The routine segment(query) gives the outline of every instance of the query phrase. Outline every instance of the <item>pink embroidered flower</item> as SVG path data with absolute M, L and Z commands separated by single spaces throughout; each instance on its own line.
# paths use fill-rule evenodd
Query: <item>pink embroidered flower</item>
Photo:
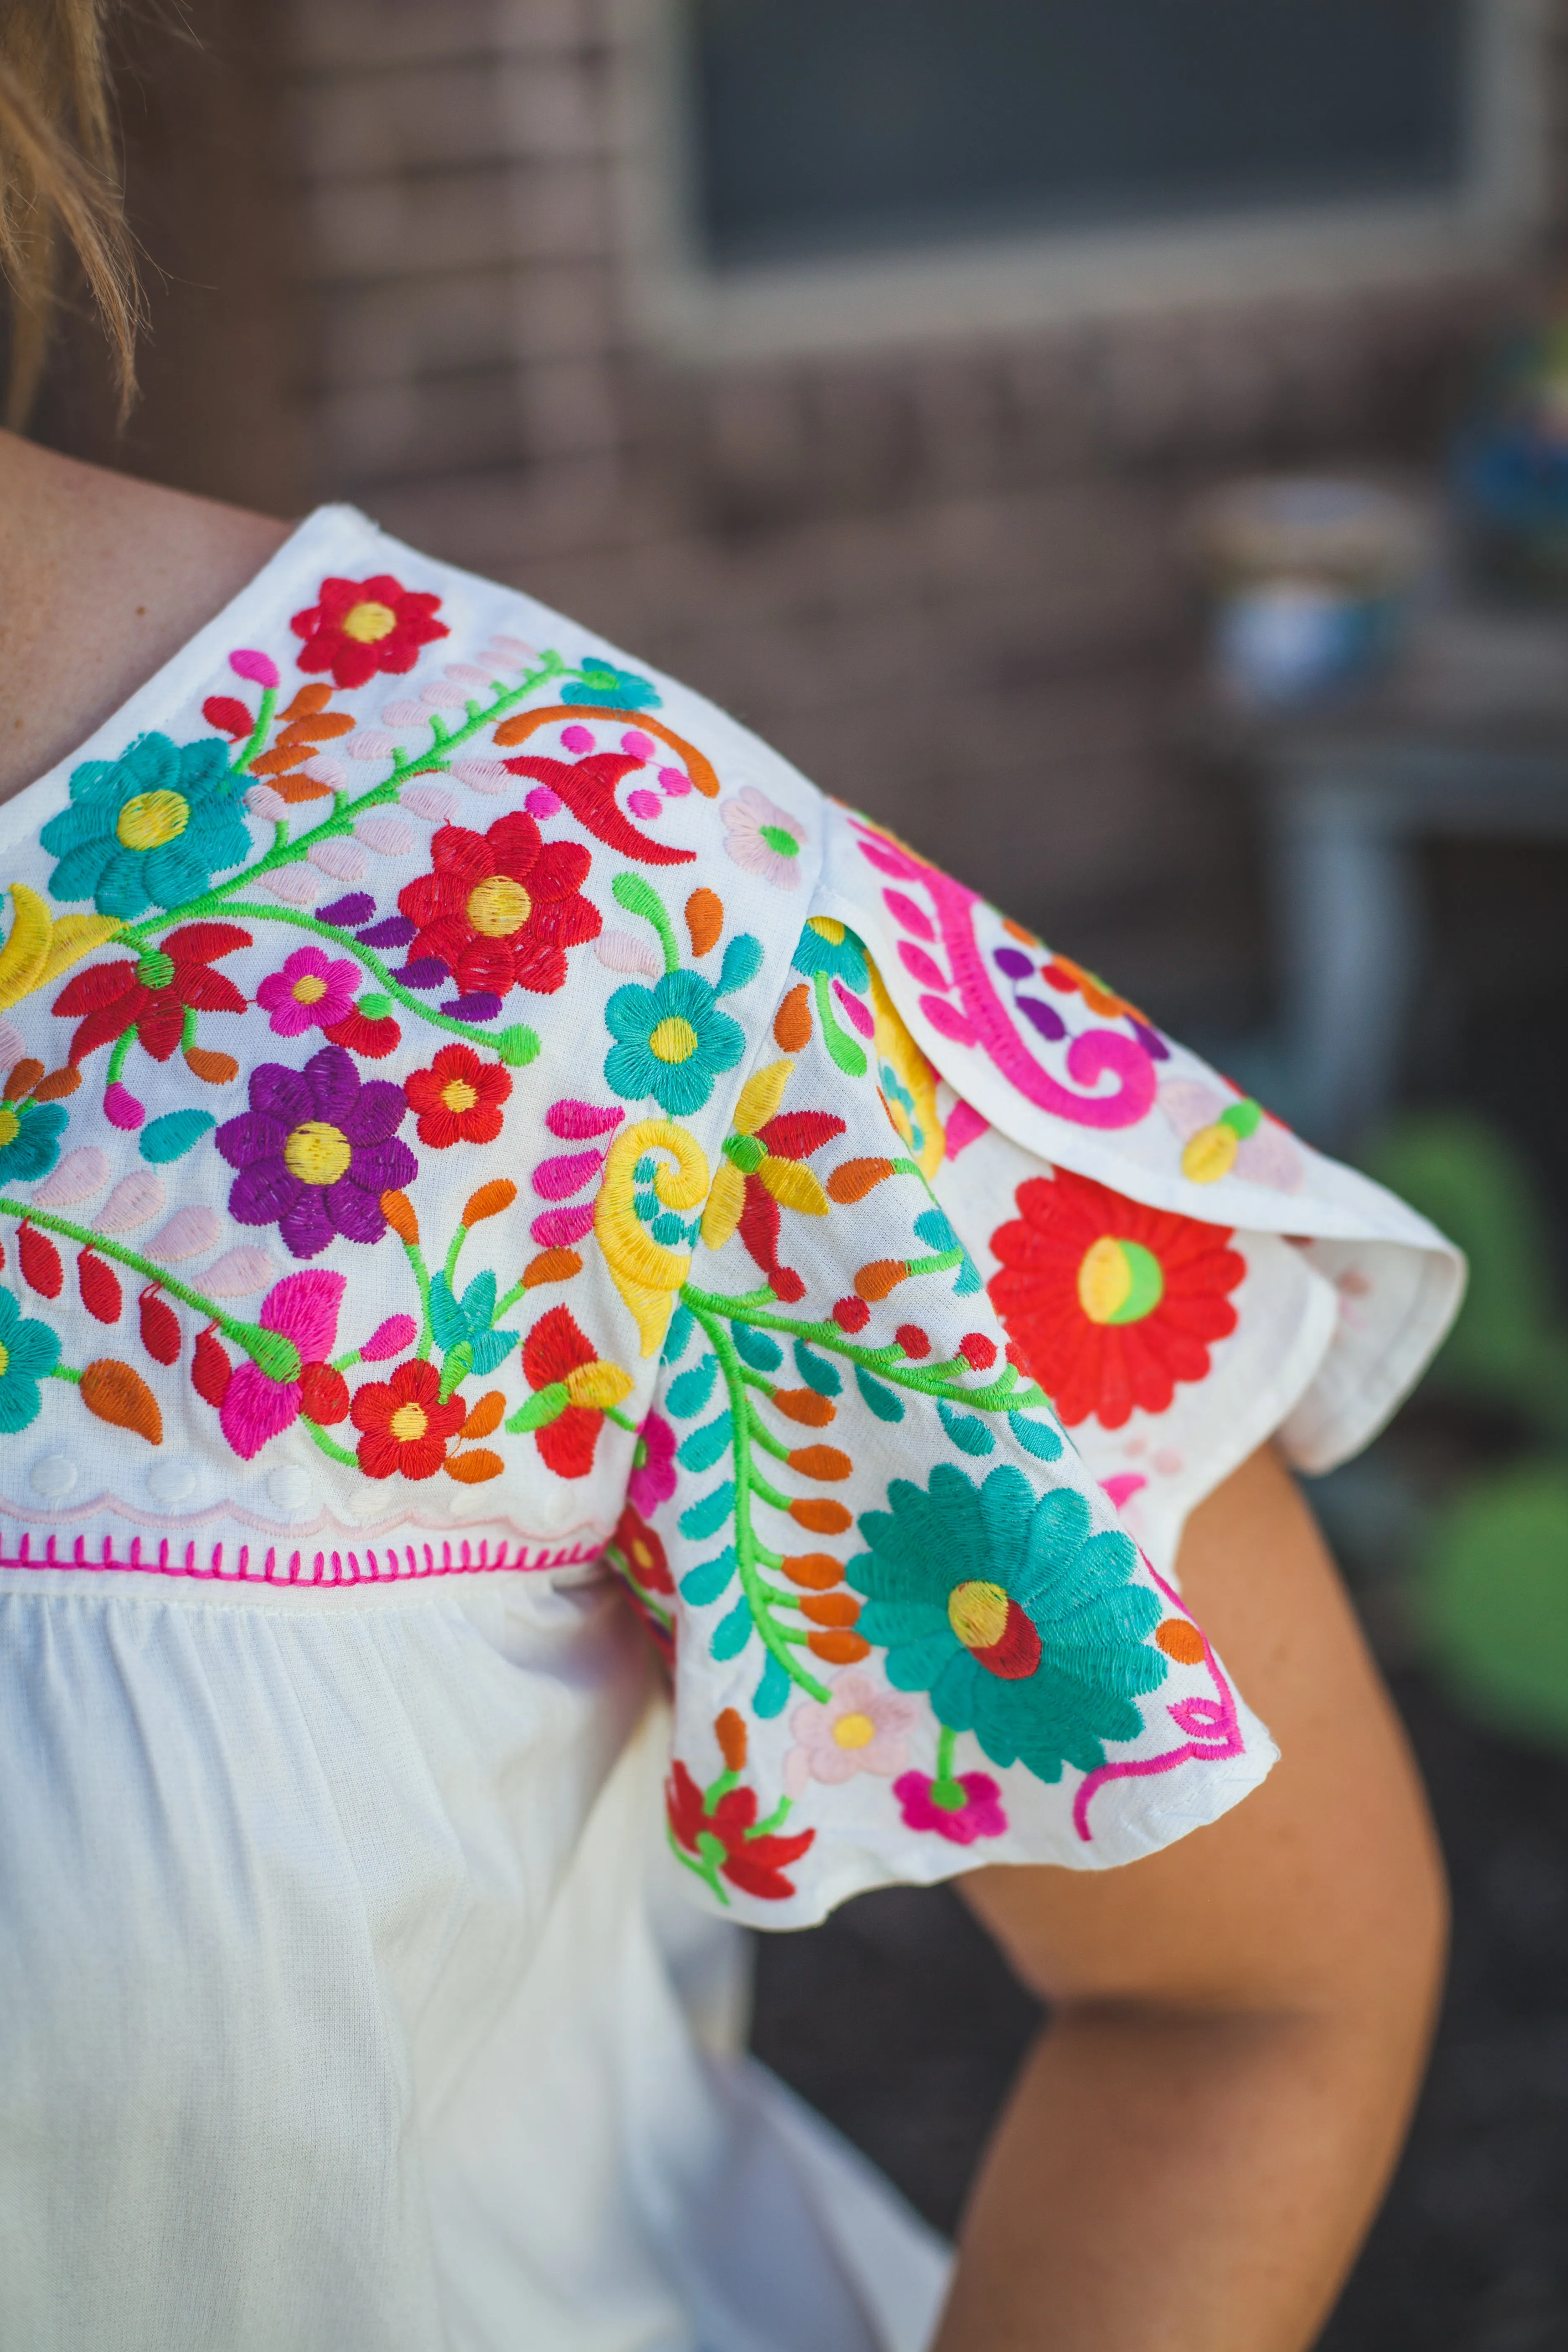
M 641 1517 L 647 1517 L 675 1493 L 678 1481 L 674 1464 L 677 1439 L 668 1423 L 657 1412 L 650 1412 L 639 1428 L 633 1471 L 626 1488 L 628 1501 Z
M 268 1293 L 257 1318 L 263 1331 L 277 1335 L 279 1343 L 261 1363 L 247 1358 L 227 1381 L 219 1416 L 223 1434 L 241 1459 L 251 1460 L 268 1440 L 291 1425 L 304 1409 L 313 1420 L 339 1421 L 349 1411 L 346 1385 L 326 1360 L 331 1352 L 346 1277 L 340 1273 L 314 1270 L 284 1276 Z
M 724 845 L 728 855 L 742 870 L 785 890 L 797 889 L 800 878 L 799 856 L 805 837 L 799 824 L 755 787 L 749 785 L 721 804 L 721 816 L 729 835 Z
M 273 1033 L 293 1038 L 313 1026 L 324 1029 L 343 1020 L 353 1008 L 357 971 L 353 961 L 329 959 L 319 947 L 305 944 L 289 955 L 280 971 L 265 978 L 258 988 L 256 1001 L 269 1015 Z
M 808 1779 L 830 1785 L 844 1783 L 861 1771 L 889 1779 L 906 1764 L 910 1738 L 922 1712 L 919 1700 L 893 1692 L 867 1674 L 850 1673 L 838 1682 L 826 1706 L 808 1702 L 795 1708 L 790 1719 L 797 1742 L 784 1760 L 784 1791 L 795 1799 L 804 1793 Z
M 969 1845 L 978 1839 L 1005 1836 L 1008 1826 L 998 1783 L 986 1774 L 974 1771 L 944 1782 L 911 1770 L 893 1783 L 905 1824 L 913 1831 L 933 1832 L 956 1844 Z M 961 1793 L 963 1801 L 955 1805 L 951 1800 Z

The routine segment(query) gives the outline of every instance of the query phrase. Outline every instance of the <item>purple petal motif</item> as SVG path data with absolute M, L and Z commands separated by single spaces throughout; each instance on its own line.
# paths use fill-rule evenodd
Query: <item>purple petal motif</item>
M 286 1215 L 307 1188 L 285 1168 L 279 1158 L 259 1160 L 242 1170 L 229 1191 L 229 1211 L 238 1223 L 253 1225 L 269 1224 Z
M 363 1085 L 353 1106 L 339 1123 L 351 1143 L 356 1147 L 376 1145 L 394 1134 L 400 1121 L 407 1115 L 408 1103 L 402 1087 L 384 1080 L 374 1080 Z
M 313 1117 L 311 1091 L 303 1075 L 279 1064 L 262 1064 L 252 1073 L 249 1083 L 250 1110 L 281 1121 L 286 1130 L 299 1125 Z
M 273 1118 L 253 1112 L 237 1116 L 218 1129 L 215 1139 L 218 1150 L 233 1168 L 245 1169 L 260 1160 L 279 1159 L 287 1139 L 287 1129 Z
M 360 1092 L 359 1076 L 351 1055 L 341 1046 L 328 1045 L 310 1057 L 302 1075 L 308 1083 L 312 1104 L 309 1116 L 345 1129 Z
M 378 1196 L 382 1191 L 404 1188 L 414 1180 L 419 1164 L 409 1146 L 395 1137 L 384 1142 L 356 1148 L 349 1171 L 342 1181 L 354 1183 Z
M 285 1244 L 296 1257 L 307 1258 L 319 1255 L 332 1240 L 336 1229 L 321 1187 L 300 1186 L 300 1196 L 279 1220 L 279 1234 Z
M 326 1211 L 336 1229 L 350 1240 L 363 1244 L 374 1244 L 387 1228 L 377 1192 L 369 1191 L 348 1176 L 325 1190 L 324 1199 Z

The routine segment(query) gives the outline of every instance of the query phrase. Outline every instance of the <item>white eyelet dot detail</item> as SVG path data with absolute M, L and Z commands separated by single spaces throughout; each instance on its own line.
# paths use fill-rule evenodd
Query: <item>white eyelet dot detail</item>
M 186 1499 L 195 1490 L 197 1481 L 196 1469 L 186 1460 L 176 1457 L 154 1464 L 147 1474 L 146 1486 L 149 1495 L 158 1503 L 175 1504 Z
M 544 1526 L 553 1531 L 562 1528 L 572 1516 L 575 1500 L 564 1486 L 552 1486 L 543 1496 L 538 1514 Z
M 365 1483 L 356 1487 L 348 1498 L 348 1508 L 355 1518 L 366 1521 L 391 1516 L 394 1508 L 394 1497 L 388 1490 L 391 1481 L 384 1485 Z
M 50 1499 L 62 1497 L 75 1486 L 79 1474 L 77 1465 L 64 1454 L 50 1454 L 40 1459 L 33 1467 L 29 1482 L 34 1492 L 42 1498 Z
M 299 1465 L 284 1465 L 272 1473 L 268 1481 L 267 1490 L 269 1501 L 279 1510 L 294 1514 L 309 1505 L 312 1493 L 312 1481 L 309 1473 Z

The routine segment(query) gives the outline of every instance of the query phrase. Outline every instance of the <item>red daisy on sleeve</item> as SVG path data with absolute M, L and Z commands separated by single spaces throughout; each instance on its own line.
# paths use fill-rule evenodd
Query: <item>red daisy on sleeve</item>
M 290 627 L 304 641 L 297 661 L 305 671 L 330 670 L 339 689 L 362 687 L 379 672 L 403 674 L 412 669 L 424 646 L 450 634 L 447 625 L 434 617 L 442 599 L 432 593 L 405 590 L 395 577 L 385 573 L 360 582 L 331 576 L 322 582 L 317 604 L 291 616 Z

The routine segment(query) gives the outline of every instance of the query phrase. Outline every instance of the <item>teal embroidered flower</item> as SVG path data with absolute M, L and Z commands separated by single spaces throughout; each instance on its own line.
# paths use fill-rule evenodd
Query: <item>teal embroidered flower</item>
M 658 707 L 662 698 L 650 682 L 634 673 L 623 670 L 599 657 L 588 656 L 581 663 L 582 681 L 567 686 L 561 694 L 563 702 L 571 706 L 596 706 L 630 711 Z
M 973 1730 L 988 1759 L 1004 1768 L 1019 1760 L 1042 1780 L 1057 1781 L 1066 1762 L 1087 1773 L 1104 1764 L 1104 1741 L 1131 1741 L 1143 1729 L 1134 1697 L 1156 1688 L 1167 1673 L 1166 1660 L 1147 1640 L 1163 1614 L 1156 1594 L 1132 1580 L 1137 1553 L 1121 1531 L 1092 1533 L 1087 1500 L 1066 1486 L 1037 1495 L 1018 1467 L 1000 1465 L 979 1485 L 955 1466 L 938 1465 L 927 1488 L 898 1479 L 889 1486 L 889 1510 L 862 1513 L 858 1524 L 870 1549 L 847 1562 L 847 1580 L 867 1598 L 857 1631 L 887 1652 L 887 1677 L 896 1689 L 928 1691 L 937 1718 L 952 1730 Z
M 62 1102 L 24 1099 L 0 1101 L 0 1185 L 35 1182 L 49 1173 L 58 1160 L 61 1139 L 69 1117 Z
M 604 1064 L 606 1081 L 621 1096 L 633 1100 L 651 1096 L 669 1117 L 689 1115 L 706 1104 L 719 1074 L 736 1066 L 744 1052 L 745 1035 L 740 1024 L 719 1007 L 715 987 L 696 972 L 676 968 L 650 987 L 629 984 L 614 991 L 605 1007 L 605 1023 L 616 1041 Z
M 850 990 L 862 993 L 868 988 L 868 973 L 864 949 L 856 935 L 837 918 L 816 916 L 807 919 L 793 960 L 794 969 L 808 978 L 824 977 L 842 982 Z
M 44 1324 L 25 1318 L 15 1297 L 8 1292 L 0 1290 L 0 1433 L 14 1434 L 29 1426 L 42 1408 L 38 1382 L 53 1371 L 60 1355 L 59 1336 Z
M 139 737 L 118 760 L 83 761 L 69 777 L 70 805 L 46 824 L 40 836 L 43 847 L 58 860 L 49 882 L 50 896 L 61 902 L 91 898 L 100 913 L 130 919 L 155 906 L 170 909 L 205 892 L 215 873 L 242 862 L 251 853 L 237 778 L 229 770 L 226 744 L 211 737 L 178 747 L 159 732 Z

